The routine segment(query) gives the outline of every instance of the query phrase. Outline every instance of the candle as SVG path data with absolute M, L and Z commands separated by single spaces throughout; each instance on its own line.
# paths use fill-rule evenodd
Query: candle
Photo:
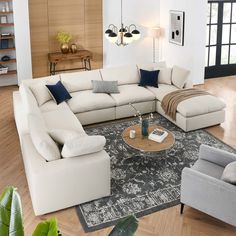
M 136 131 L 134 130 L 130 130 L 129 137 L 132 139 L 134 139 L 136 135 Z

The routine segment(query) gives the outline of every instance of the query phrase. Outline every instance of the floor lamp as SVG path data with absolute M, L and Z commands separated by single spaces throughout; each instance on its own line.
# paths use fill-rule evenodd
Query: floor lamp
M 151 35 L 153 39 L 153 63 L 157 62 L 156 61 L 156 40 L 158 40 L 158 47 L 159 45 L 159 40 L 161 33 L 161 28 L 159 27 L 154 27 L 156 28 L 152 28 L 151 31 Z

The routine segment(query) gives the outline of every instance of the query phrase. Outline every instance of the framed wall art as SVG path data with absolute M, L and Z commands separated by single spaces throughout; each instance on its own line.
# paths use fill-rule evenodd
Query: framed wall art
M 182 11 L 171 10 L 170 13 L 170 29 L 169 38 L 169 42 L 179 45 L 183 46 L 184 44 L 184 31 L 185 17 L 185 13 L 186 12 Z

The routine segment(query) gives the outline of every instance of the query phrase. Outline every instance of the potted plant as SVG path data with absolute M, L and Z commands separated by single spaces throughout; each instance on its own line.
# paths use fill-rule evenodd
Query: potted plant
M 70 33 L 62 31 L 58 32 L 58 33 L 56 37 L 57 41 L 61 44 L 61 52 L 64 53 L 68 53 L 69 51 L 69 42 L 71 41 L 72 37 Z

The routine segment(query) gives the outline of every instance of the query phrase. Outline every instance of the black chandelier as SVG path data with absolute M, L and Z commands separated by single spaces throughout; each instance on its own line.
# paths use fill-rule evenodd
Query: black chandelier
M 118 46 L 125 46 L 135 41 L 139 40 L 141 36 L 140 32 L 138 31 L 136 25 L 132 24 L 128 26 L 124 26 L 123 21 L 123 0 L 121 0 L 121 27 L 118 31 L 118 27 L 113 24 L 110 24 L 105 32 L 105 37 L 110 41 L 108 42 L 114 43 Z

